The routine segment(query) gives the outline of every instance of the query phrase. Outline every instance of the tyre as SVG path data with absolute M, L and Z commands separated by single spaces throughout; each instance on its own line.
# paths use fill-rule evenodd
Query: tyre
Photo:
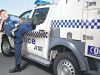
M 12 50 L 11 46 L 7 37 L 3 37 L 2 39 L 1 46 L 1 50 L 4 56 L 10 57 L 14 55 L 14 52 L 10 50 Z
M 65 52 L 58 54 L 53 64 L 53 69 L 54 75 L 82 75 L 81 72 L 80 67 L 74 55 L 72 54 L 74 53 L 68 52 Z

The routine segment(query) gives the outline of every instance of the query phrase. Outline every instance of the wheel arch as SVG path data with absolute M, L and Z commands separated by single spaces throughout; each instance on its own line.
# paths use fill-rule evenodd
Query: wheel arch
M 8 35 L 4 34 L 2 36 L 2 40 L 4 37 L 8 39 L 10 44 L 13 49 L 14 46 L 14 42 L 12 41 L 15 41 L 11 39 L 13 38 L 6 36 Z
M 7 34 L 3 34 L 1 38 L 0 39 L 2 40 L 1 43 L 1 52 L 2 52 L 4 56 L 8 57 L 12 57 L 14 54 L 10 41 L 10 39 L 8 38 L 11 38 L 6 35 Z M 7 50 L 6 48 L 7 52 L 7 54 L 5 51 L 3 47 L 4 43 L 5 40 L 7 43 L 6 47 L 7 45 Z
M 2 31 L 0 34 L 0 42 L 1 40 L 0 45 L 0 53 L 1 51 L 1 46 L 2 40 L 5 35 Z
M 11 41 L 11 37 L 9 37 L 5 34 L 3 32 L 1 33 L 0 34 L 0 41 L 1 39 L 0 46 L 0 51 L 1 49 L 2 39 L 5 38 L 7 38 L 8 39 L 11 46 L 12 48 L 13 46 L 13 42 Z
M 77 60 L 80 66 L 82 72 L 83 71 L 87 71 L 88 68 L 87 67 L 86 60 L 85 62 L 84 56 L 76 46 L 72 43 L 68 41 L 61 39 L 60 40 L 55 42 L 54 40 L 52 44 L 51 42 L 49 46 L 49 52 L 51 50 L 55 50 L 55 48 L 64 47 L 66 48 L 66 50 L 62 50 L 65 51 L 71 51 L 73 53 Z M 59 49 L 59 51 L 60 51 L 60 50 Z M 62 51 L 61 51 L 61 52 L 62 52 Z

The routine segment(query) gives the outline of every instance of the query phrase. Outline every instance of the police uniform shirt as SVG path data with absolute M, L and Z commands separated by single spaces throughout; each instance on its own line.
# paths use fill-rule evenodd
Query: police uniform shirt
M 9 36 L 11 35 L 11 32 L 14 28 L 16 23 L 20 23 L 19 22 L 20 19 L 17 17 L 13 16 L 9 16 L 4 22 L 3 27 L 3 29 L 6 35 Z

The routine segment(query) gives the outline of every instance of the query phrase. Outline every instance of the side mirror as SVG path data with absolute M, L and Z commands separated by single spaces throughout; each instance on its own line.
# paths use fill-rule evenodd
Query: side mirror
M 32 23 L 32 27 L 34 31 L 36 28 L 36 24 Z
M 35 25 L 32 19 L 33 18 L 29 18 L 29 21 L 32 25 L 33 30 L 36 29 L 36 23 Z

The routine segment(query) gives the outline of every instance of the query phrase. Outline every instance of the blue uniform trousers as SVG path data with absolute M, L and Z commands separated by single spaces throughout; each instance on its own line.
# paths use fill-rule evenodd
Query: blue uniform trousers
M 21 49 L 23 40 L 23 36 L 26 35 L 24 34 L 30 31 L 32 31 L 32 25 L 30 24 L 20 24 L 17 31 L 15 33 L 14 43 L 15 55 L 15 64 L 17 65 L 21 64 Z

